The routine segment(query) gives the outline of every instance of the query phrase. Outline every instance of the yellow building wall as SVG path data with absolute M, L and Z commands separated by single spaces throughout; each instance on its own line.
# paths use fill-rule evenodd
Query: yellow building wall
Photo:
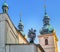
M 19 42 L 18 40 L 19 44 L 26 44 L 27 43 L 19 34 L 18 36 Z
M 58 39 L 55 32 L 53 32 L 54 40 L 55 52 L 58 52 Z
M 28 42 L 24 36 L 19 32 L 18 33 L 18 40 L 19 44 L 28 44 Z

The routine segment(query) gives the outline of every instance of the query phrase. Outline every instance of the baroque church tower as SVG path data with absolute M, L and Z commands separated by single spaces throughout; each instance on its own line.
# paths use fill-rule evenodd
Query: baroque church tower
M 24 32 L 23 28 L 24 30 L 24 26 L 21 18 L 21 13 L 20 15 L 20 21 L 18 25 L 18 30 L 23 34 L 21 35 L 25 35 Z
M 45 52 L 58 52 L 58 46 L 57 45 L 58 39 L 56 35 L 55 29 L 50 25 L 50 18 L 47 13 L 46 10 L 46 5 L 45 8 L 45 14 L 43 20 L 43 26 L 40 32 L 40 35 L 38 36 L 40 45 L 41 45 Z

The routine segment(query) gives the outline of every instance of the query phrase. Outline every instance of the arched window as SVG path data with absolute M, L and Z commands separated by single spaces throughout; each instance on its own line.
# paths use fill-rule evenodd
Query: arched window
M 45 39 L 45 45 L 48 45 L 48 39 Z

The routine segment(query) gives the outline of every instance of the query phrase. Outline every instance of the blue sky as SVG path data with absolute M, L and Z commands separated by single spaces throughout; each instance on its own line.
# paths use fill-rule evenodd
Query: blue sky
M 17 27 L 20 19 L 20 14 L 22 11 L 22 19 L 24 26 L 24 33 L 27 35 L 29 29 L 32 28 L 36 29 L 37 31 L 37 35 L 39 35 L 39 30 L 42 28 L 43 24 L 42 20 L 44 16 L 44 0 L 7 0 L 7 2 L 9 6 L 9 12 L 8 12 L 11 19 L 16 27 Z M 56 31 L 57 36 L 59 40 L 58 45 L 60 50 L 60 44 L 59 46 L 60 40 L 60 30 L 59 32 L 60 28 L 60 22 L 59 24 L 60 20 L 60 0 L 46 0 L 47 10 L 47 12 L 49 16 L 51 19 L 51 21 L 50 22 L 52 26 L 53 26 Z M 0 0 L 0 14 L 2 11 L 1 7 L 4 1 L 2 0 Z M 35 42 L 38 42 L 37 38 Z

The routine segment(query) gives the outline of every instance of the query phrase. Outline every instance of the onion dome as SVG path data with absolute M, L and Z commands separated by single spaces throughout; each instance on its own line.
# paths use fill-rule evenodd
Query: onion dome
M 49 34 L 53 32 L 54 30 L 54 28 L 50 25 L 45 25 L 47 26 L 43 26 L 41 31 L 39 32 L 42 34 Z
M 50 18 L 47 14 L 46 12 L 43 20 L 44 25 L 49 25 L 50 23 Z
M 8 8 L 9 10 L 8 5 L 5 1 L 4 4 L 2 6 L 3 13 L 8 13 Z
M 23 31 L 24 26 L 21 20 L 21 18 L 18 26 L 19 30 L 19 31 Z
M 46 11 L 43 19 L 43 26 L 40 32 L 40 34 L 49 34 L 53 32 L 54 30 L 54 29 L 50 24 L 50 18 L 47 14 Z
M 1 6 L 4 7 L 8 7 L 8 5 L 9 4 L 5 3 Z

